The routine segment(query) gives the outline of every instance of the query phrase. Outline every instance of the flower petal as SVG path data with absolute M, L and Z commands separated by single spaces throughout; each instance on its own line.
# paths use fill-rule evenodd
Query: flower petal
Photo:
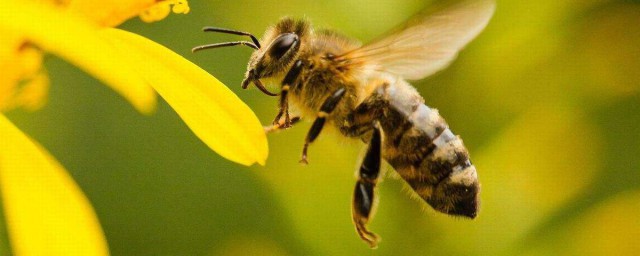
M 136 63 L 144 62 L 146 65 L 135 65 L 139 73 L 146 77 L 149 83 L 169 104 L 181 117 L 196 135 L 212 149 L 225 158 L 246 165 L 250 165 L 255 162 L 264 165 L 268 154 L 268 148 L 266 136 L 258 119 L 248 106 L 241 101 L 236 95 L 223 84 L 208 73 L 179 55 L 156 43 L 138 35 L 117 29 L 104 29 L 105 39 L 111 39 L 113 45 L 117 45 L 132 58 L 131 62 Z
M 48 91 L 48 78 L 46 72 L 42 67 L 43 54 L 40 50 L 26 43 L 22 37 L 14 31 L 9 31 L 2 29 L 0 33 L 3 36 L 0 39 L 0 70 L 2 70 L 2 76 L 0 76 L 0 113 L 18 107 L 23 107 L 29 110 L 35 110 L 44 105 Z
M 161 1 L 153 0 L 103 0 L 99 1 L 89 0 L 74 0 L 66 7 L 69 11 L 85 17 L 101 27 L 115 27 L 127 20 L 133 17 L 140 15 L 141 19 L 146 22 L 151 22 L 163 19 L 173 10 L 174 13 L 180 13 L 185 14 L 189 12 L 189 6 L 187 0 L 165 0 Z
M 158 1 L 152 0 L 103 0 L 99 1 L 89 0 L 74 0 L 69 3 L 68 11 L 82 15 L 101 26 L 110 27 L 114 27 L 119 25 L 125 21 L 137 15 L 146 9 L 154 5 Z
M 96 216 L 89 202 L 77 185 L 59 163 L 42 148 L 31 140 L 0 113 L 0 132 L 4 141 L 0 144 L 0 188 L 10 240 L 14 254 L 19 255 L 109 255 L 106 241 Z
M 6 1 L 0 7 L 0 28 L 20 33 L 25 39 L 47 51 L 57 55 L 75 65 L 104 82 L 131 102 L 140 112 L 149 113 L 154 109 L 156 96 L 154 92 L 131 66 L 136 64 L 127 63 L 110 44 L 101 39 L 97 27 L 89 23 L 84 19 L 74 16 L 70 13 L 64 13 L 47 5 L 37 5 L 24 1 Z

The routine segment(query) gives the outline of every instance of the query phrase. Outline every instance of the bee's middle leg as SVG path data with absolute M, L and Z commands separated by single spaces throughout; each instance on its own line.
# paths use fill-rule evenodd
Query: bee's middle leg
M 352 206 L 352 216 L 358 235 L 374 249 L 379 241 L 379 237 L 367 229 L 366 225 L 372 217 L 377 203 L 374 190 L 378 181 L 380 171 L 381 159 L 381 136 L 379 127 L 374 127 L 372 135 L 367 152 L 358 173 L 358 180 L 356 184 L 354 194 Z
M 308 164 L 307 157 L 307 151 L 309 144 L 313 142 L 317 137 L 320 133 L 326 121 L 327 116 L 334 110 L 346 92 L 346 88 L 342 87 L 334 92 L 330 97 L 325 100 L 321 107 L 317 117 L 311 127 L 305 139 L 305 143 L 303 149 L 302 157 L 299 163 Z

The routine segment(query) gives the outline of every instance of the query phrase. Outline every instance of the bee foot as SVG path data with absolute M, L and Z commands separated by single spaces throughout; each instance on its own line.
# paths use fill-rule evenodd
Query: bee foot
M 369 245 L 371 249 L 376 249 L 380 241 L 380 237 L 366 228 L 366 219 L 360 221 L 356 223 L 356 231 L 363 241 Z

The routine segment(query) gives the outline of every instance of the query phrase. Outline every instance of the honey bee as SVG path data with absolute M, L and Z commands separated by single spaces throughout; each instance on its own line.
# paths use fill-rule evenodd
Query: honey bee
M 248 36 L 253 40 L 211 44 L 195 47 L 192 51 L 237 45 L 244 45 L 255 49 L 249 60 L 242 88 L 253 84 L 267 95 L 279 97 L 279 111 L 271 126 L 265 128 L 267 132 L 288 128 L 300 120 L 301 115 L 289 115 L 289 104 L 295 105 L 303 116 L 316 117 L 306 137 L 302 152 L 301 162 L 306 164 L 308 147 L 318 136 L 326 124 L 334 126 L 346 137 L 357 138 L 369 143 L 366 154 L 359 169 L 352 202 L 352 217 L 358 235 L 374 249 L 380 238 L 366 227 L 377 205 L 375 189 L 380 175 L 381 158 L 387 161 L 418 196 L 436 210 L 451 215 L 475 218 L 478 210 L 480 186 L 475 168 L 461 139 L 452 132 L 437 110 L 424 104 L 424 99 L 407 81 L 425 78 L 448 66 L 462 48 L 481 32 L 493 14 L 496 5 L 493 0 L 462 0 L 437 5 L 418 15 L 402 28 L 362 46 L 358 41 L 331 30 L 314 30 L 306 19 L 283 18 L 267 30 L 261 40 L 248 33 L 228 29 L 205 27 L 204 31 L 217 32 Z M 260 80 L 280 82 L 280 93 L 271 93 Z

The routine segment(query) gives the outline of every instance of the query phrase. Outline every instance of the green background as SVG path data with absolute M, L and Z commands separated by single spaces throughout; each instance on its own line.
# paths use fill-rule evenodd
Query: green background
M 428 106 L 438 108 L 456 134 L 462 135 L 480 175 L 482 204 L 478 219 L 471 221 L 438 214 L 423 203 L 409 197 L 409 191 L 400 180 L 389 178 L 379 185 L 380 205 L 370 228 L 383 238 L 378 249 L 372 251 L 358 238 L 351 223 L 350 204 L 358 158 L 362 156 L 363 143 L 342 138 L 334 132 L 324 132 L 310 149 L 308 167 L 297 164 L 309 122 L 269 136 L 270 156 L 265 166 L 242 167 L 219 157 L 196 138 L 167 104 L 161 101 L 154 115 L 139 115 L 123 98 L 90 76 L 52 55 L 44 62 L 52 80 L 48 104 L 38 112 L 12 111 L 7 115 L 21 129 L 47 148 L 75 178 L 95 207 L 113 255 L 468 255 L 629 254 L 638 253 L 640 232 L 640 96 L 640 4 L 636 1 L 568 0 L 499 1 L 496 14 L 485 31 L 464 50 L 450 68 L 427 79 L 413 83 L 425 98 Z M 239 29 L 261 36 L 265 28 L 283 16 L 308 17 L 316 27 L 332 28 L 366 42 L 394 27 L 430 3 L 416 0 L 376 1 L 348 0 L 308 1 L 191 1 L 189 15 L 172 15 L 158 23 L 146 24 L 134 18 L 120 27 L 163 44 L 204 68 L 236 92 L 256 113 L 263 123 L 269 123 L 276 114 L 277 99 L 265 96 L 255 89 L 241 91 L 240 85 L 251 49 L 244 47 L 220 49 L 191 54 L 191 46 L 240 39 L 236 36 L 200 32 L 200 28 L 207 25 Z

